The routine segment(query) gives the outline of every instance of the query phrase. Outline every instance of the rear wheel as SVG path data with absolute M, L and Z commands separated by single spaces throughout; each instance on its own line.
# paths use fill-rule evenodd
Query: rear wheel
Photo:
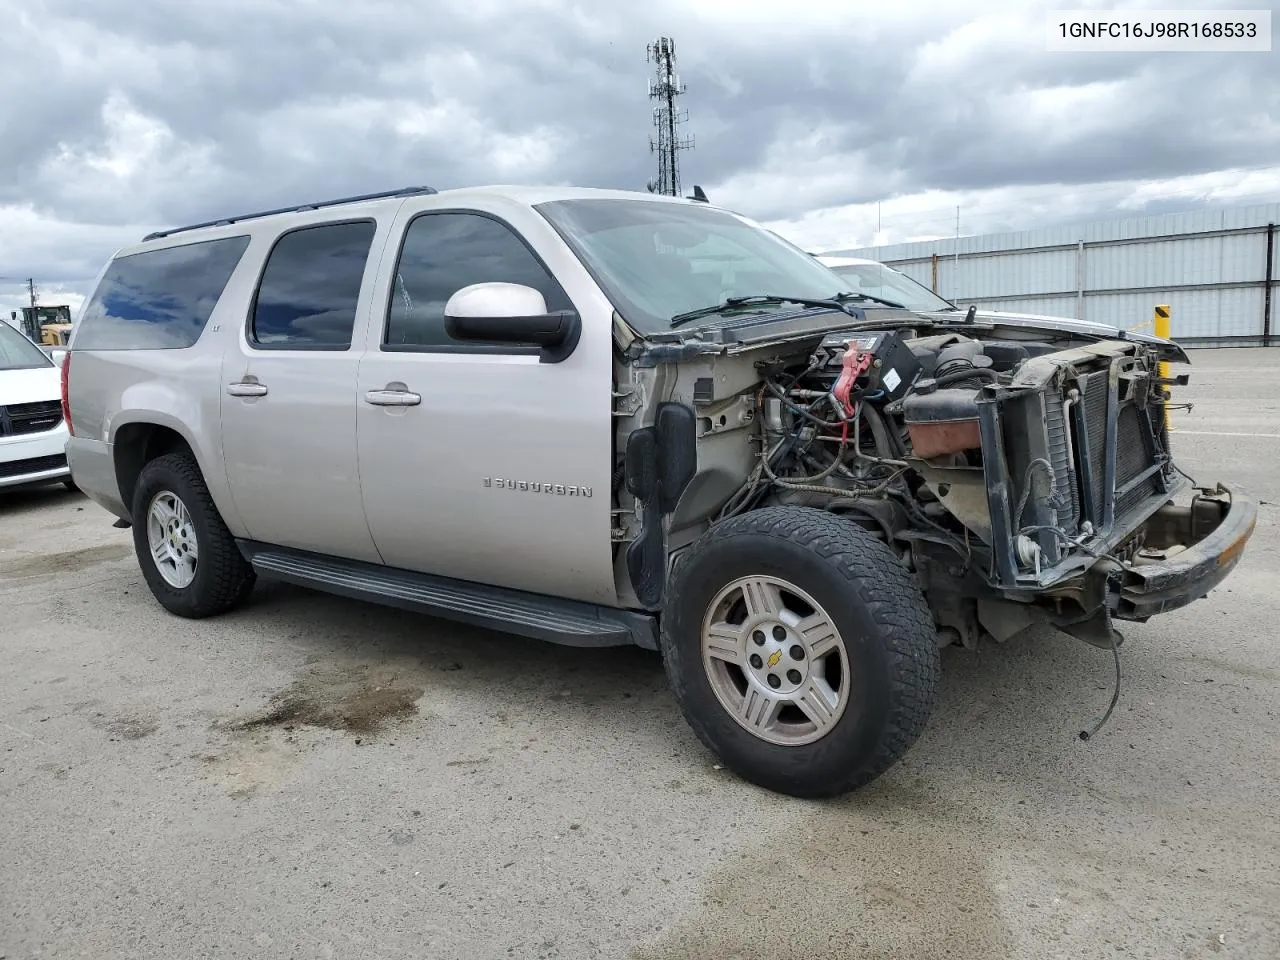
M 135 549 L 143 576 L 156 599 L 170 612 L 184 617 L 199 618 L 226 612 L 241 603 L 251 590 L 256 576 L 219 515 L 193 457 L 185 453 L 171 453 L 157 458 L 144 465 L 134 490 L 132 512 Z
M 933 620 L 913 576 L 884 544 L 856 524 L 819 510 L 777 506 L 733 518 L 714 527 L 677 563 L 663 620 L 663 652 L 668 675 L 684 715 L 701 740 L 740 776 L 770 789 L 803 797 L 837 795 L 864 785 L 894 764 L 920 736 L 935 703 L 940 658 Z

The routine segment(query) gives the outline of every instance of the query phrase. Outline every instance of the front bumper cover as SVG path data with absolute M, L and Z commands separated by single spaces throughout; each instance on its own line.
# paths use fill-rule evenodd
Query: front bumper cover
M 38 433 L 7 436 L 0 440 L 0 488 L 19 487 L 61 481 L 72 476 L 64 453 L 69 431 L 61 422 L 52 429 Z
M 1138 621 L 1187 605 L 1207 595 L 1229 575 L 1239 561 L 1256 525 L 1257 503 L 1220 485 L 1215 488 L 1197 488 L 1189 506 L 1164 505 L 1144 523 L 1145 547 L 1131 565 L 1103 564 L 1107 578 L 1106 605 L 1115 619 Z

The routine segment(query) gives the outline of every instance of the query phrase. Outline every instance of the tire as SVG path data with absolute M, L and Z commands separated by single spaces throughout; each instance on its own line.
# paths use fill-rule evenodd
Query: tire
M 66 479 L 62 481 L 63 486 L 70 492 L 79 492 L 79 489 L 73 479 Z
M 765 508 L 718 523 L 675 563 L 662 622 L 661 645 L 668 678 L 685 718 L 702 742 L 731 770 L 752 783 L 784 794 L 812 798 L 844 794 L 870 782 L 898 761 L 923 732 L 936 700 L 940 669 L 936 627 L 916 581 L 890 549 L 857 524 L 816 509 L 786 506 Z M 758 613 L 751 617 L 747 590 Z
M 148 462 L 140 473 L 132 498 L 132 527 L 135 549 L 144 579 L 160 604 L 171 613 L 188 618 L 202 618 L 227 612 L 246 600 L 256 579 L 251 565 L 244 559 L 215 506 L 193 456 L 185 453 L 169 453 Z M 152 534 L 160 520 L 152 515 L 153 503 L 172 513 L 177 505 L 182 508 L 166 519 L 178 528 L 171 537 L 165 536 L 166 561 L 161 563 L 152 549 Z

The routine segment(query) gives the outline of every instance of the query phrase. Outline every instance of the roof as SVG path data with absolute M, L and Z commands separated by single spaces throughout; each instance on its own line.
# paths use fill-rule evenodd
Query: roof
M 456 188 L 440 191 L 439 196 L 461 198 L 470 196 L 487 197 L 499 197 L 530 205 L 561 200 L 584 199 L 617 199 L 644 200 L 684 204 L 695 202 L 687 198 L 638 191 L 569 186 L 505 185 L 486 185 L 481 186 Z
M 198 231 L 206 231 L 247 221 L 308 212 L 320 209 L 357 209 L 362 212 L 402 202 L 411 197 L 437 196 L 443 199 L 464 202 L 468 200 L 500 198 L 527 205 L 570 199 L 624 199 L 685 204 L 702 201 L 636 191 L 564 186 L 487 185 L 451 189 L 440 191 L 428 186 L 413 186 L 374 193 L 312 202 L 260 211 L 228 215 L 220 218 L 153 232 L 142 239 L 144 243 Z

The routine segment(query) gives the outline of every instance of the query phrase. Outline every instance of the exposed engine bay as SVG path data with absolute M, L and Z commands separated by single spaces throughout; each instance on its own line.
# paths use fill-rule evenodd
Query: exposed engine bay
M 1178 483 L 1164 428 L 1164 395 L 1156 383 L 1157 356 L 1133 344 L 1115 343 L 1065 350 L 1047 341 L 981 338 L 956 332 L 908 337 L 891 330 L 826 337 L 803 364 L 766 370 L 760 396 L 761 431 L 766 449 L 758 468 L 774 499 L 842 511 L 902 547 L 903 560 L 923 575 L 946 640 L 974 643 L 979 634 L 1008 633 L 1027 624 L 992 596 L 984 618 L 974 597 L 980 585 L 1017 596 L 1058 587 L 1050 605 L 1058 620 L 1070 621 L 1088 614 L 1093 601 L 1062 587 L 1080 567 L 1072 555 L 1089 564 L 1103 554 L 1121 563 L 1139 558 L 1144 548 L 1140 527 L 1132 536 L 1105 536 L 1141 521 L 1167 499 Z M 724 508 L 727 515 L 750 506 L 763 485 L 749 485 Z
M 769 504 L 788 503 L 842 513 L 886 541 L 916 575 L 938 622 L 940 642 L 973 645 L 984 636 L 1003 641 L 1035 623 L 1049 623 L 1104 648 L 1117 642 L 1111 619 L 1146 620 L 1152 610 L 1120 595 L 1123 576 L 1191 547 L 1197 522 L 1171 500 L 1189 484 L 1172 459 L 1165 419 L 1168 383 L 1158 367 L 1170 352 L 1138 338 L 1107 339 L 1066 331 L 977 324 L 910 322 L 899 314 L 882 324 L 789 337 L 786 343 L 682 344 L 675 361 L 632 365 L 631 382 L 668 399 L 656 405 L 654 450 L 662 446 L 663 418 L 674 424 L 690 406 L 696 448 L 667 460 L 687 462 L 679 499 L 638 509 L 626 559 L 632 585 L 661 581 L 652 565 L 708 524 Z M 658 522 L 664 527 L 665 552 L 656 541 Z M 644 443 L 628 463 L 645 461 Z M 1218 514 L 1200 523 L 1210 530 Z

